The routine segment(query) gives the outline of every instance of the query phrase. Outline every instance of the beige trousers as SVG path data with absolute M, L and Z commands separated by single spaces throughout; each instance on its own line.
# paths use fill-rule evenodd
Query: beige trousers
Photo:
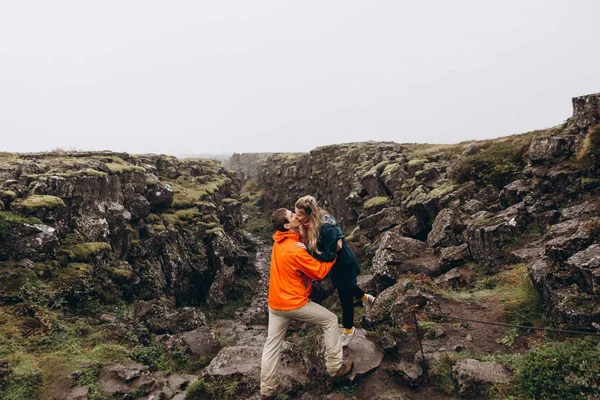
M 275 394 L 276 382 L 275 374 L 282 346 L 287 329 L 291 320 L 297 320 L 315 324 L 323 329 L 324 333 L 325 355 L 325 365 L 330 376 L 335 375 L 341 366 L 343 352 L 340 340 L 340 332 L 338 328 L 338 319 L 336 315 L 319 304 L 310 301 L 306 305 L 298 309 L 285 311 L 269 309 L 268 336 L 263 351 L 261 363 L 261 373 L 260 394 L 268 396 Z

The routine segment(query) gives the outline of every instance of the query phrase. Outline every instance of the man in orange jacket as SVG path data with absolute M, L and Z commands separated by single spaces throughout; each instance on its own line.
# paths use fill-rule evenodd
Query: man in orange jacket
M 261 381 L 260 388 L 261 398 L 266 399 L 274 397 L 276 384 L 275 372 L 286 332 L 291 320 L 297 320 L 316 324 L 324 330 L 325 362 L 328 373 L 333 379 L 344 375 L 352 370 L 353 362 L 349 359 L 343 360 L 343 354 L 338 326 L 338 319 L 336 315 L 322 306 L 309 300 L 313 279 L 318 280 L 325 278 L 335 262 L 320 262 L 315 259 L 303 248 L 296 246 L 300 240 L 299 229 L 300 223 L 289 209 L 280 208 L 271 215 L 271 222 L 276 231 L 273 236 L 274 242 L 271 258 L 270 278 L 268 299 L 269 311 L 268 336 L 263 351 L 261 363 Z

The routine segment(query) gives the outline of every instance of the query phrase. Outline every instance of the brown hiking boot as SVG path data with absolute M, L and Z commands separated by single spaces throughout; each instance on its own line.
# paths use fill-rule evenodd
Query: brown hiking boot
M 344 360 L 343 360 L 342 364 L 340 368 L 335 375 L 330 378 L 335 379 L 345 376 L 352 370 L 353 366 L 353 362 L 349 357 Z

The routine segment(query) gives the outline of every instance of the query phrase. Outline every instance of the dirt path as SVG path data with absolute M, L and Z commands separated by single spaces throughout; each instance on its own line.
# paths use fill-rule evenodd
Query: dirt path
M 227 346 L 248 345 L 256 346 L 264 344 L 267 334 L 267 318 L 268 314 L 267 307 L 267 293 L 269 278 L 269 267 L 271 250 L 271 246 L 266 244 L 256 237 L 248 236 L 256 245 L 256 254 L 254 262 L 255 268 L 259 276 L 254 288 L 254 294 L 249 305 L 241 307 L 234 312 L 234 317 L 230 319 L 222 319 L 218 320 L 213 324 L 212 328 L 215 333 Z

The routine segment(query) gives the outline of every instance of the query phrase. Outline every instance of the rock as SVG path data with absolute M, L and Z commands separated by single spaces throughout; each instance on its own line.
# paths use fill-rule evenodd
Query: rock
M 442 248 L 440 250 L 440 256 L 439 263 L 441 272 L 445 272 L 451 269 L 459 266 L 465 263 L 470 256 L 470 254 L 467 243 L 463 243 L 462 245 Z
M 150 205 L 152 210 L 163 210 L 171 206 L 173 202 L 173 198 L 174 194 L 171 185 L 162 183 L 163 182 L 157 182 L 155 186 L 147 191 L 145 194 L 145 196 L 148 201 Z
M 437 277 L 434 281 L 435 284 L 444 287 L 450 287 L 457 288 L 466 286 L 467 282 L 465 280 L 461 275 L 457 267 L 449 271 L 443 275 Z
M 244 376 L 258 379 L 260 374 L 260 366 L 262 354 L 262 348 L 254 346 L 233 346 L 223 348 L 205 369 L 202 376 L 230 376 L 238 374 Z
M 125 395 L 135 390 L 138 394 L 142 394 L 148 393 L 154 390 L 156 384 L 147 367 L 130 360 L 125 360 L 121 362 L 103 367 L 98 380 L 98 387 L 101 393 L 106 396 Z
M 526 180 L 516 180 L 509 184 L 504 187 L 500 193 L 500 200 L 503 206 L 507 207 L 521 202 L 525 197 L 531 191 L 533 187 L 533 182 Z
M 459 394 L 461 398 L 472 398 L 482 395 L 487 387 L 494 384 L 501 384 L 509 382 L 512 377 L 506 368 L 500 364 L 495 362 L 483 362 L 472 359 L 464 359 L 456 362 L 452 369 L 453 373 L 453 377 L 457 380 L 459 388 Z
M 73 223 L 76 230 L 87 242 L 102 242 L 107 241 L 110 233 L 109 229 L 109 225 L 106 219 L 102 217 L 84 215 L 84 216 L 73 218 Z
M 370 340 L 366 338 L 364 330 L 358 329 L 353 340 L 351 341 L 346 350 L 348 356 L 353 360 L 354 364 L 351 380 L 364 375 L 379 367 L 383 359 L 383 350 Z M 341 334 L 344 329 L 340 329 Z
M 573 110 L 573 121 L 576 126 L 581 129 L 588 128 L 600 122 L 600 93 L 593 94 L 572 98 Z
M 134 316 L 145 324 L 153 333 L 160 334 L 167 333 L 171 334 L 191 331 L 198 328 L 206 326 L 206 319 L 203 313 L 197 309 L 190 307 L 174 308 L 169 304 L 156 299 L 151 301 L 141 302 L 137 304 Z
M 408 312 L 413 309 L 439 313 L 440 309 L 433 293 L 422 284 L 412 279 L 402 279 L 394 285 L 386 289 L 378 295 L 374 304 L 370 312 L 365 315 L 364 320 L 367 325 L 375 325 L 385 323 L 392 324 L 398 327 L 402 327 L 404 323 L 408 323 L 413 324 L 412 315 Z
M 150 213 L 151 206 L 148 200 L 142 195 L 138 193 L 135 193 L 125 199 L 127 208 L 131 214 L 134 219 L 146 218 Z
M 494 214 L 482 211 L 474 215 L 466 222 L 467 228 L 463 234 L 463 238 L 468 245 L 472 255 L 475 261 L 486 266 L 496 266 L 505 261 L 507 254 L 504 250 L 505 247 L 515 243 L 515 239 L 525 228 L 528 221 L 528 216 L 521 202 L 497 214 Z
M 371 239 L 380 234 L 398 225 L 402 219 L 402 212 L 400 208 L 396 207 L 389 207 L 377 213 L 358 220 L 357 224 L 367 237 Z
M 566 221 L 553 226 L 550 230 L 543 238 L 547 240 L 544 247 L 546 255 L 556 261 L 564 261 L 572 255 L 584 249 L 592 243 L 595 235 L 596 227 L 600 227 L 600 217 L 593 217 L 584 222 L 576 219 Z
M 68 395 L 67 394 L 66 400 L 87 400 L 89 396 L 90 392 L 90 388 L 87 386 L 80 386 L 72 388 Z
M 402 360 L 392 366 L 391 369 L 399 378 L 401 384 L 410 388 L 417 388 L 422 385 L 426 378 L 423 369 L 419 363 Z
M 221 347 L 215 335 L 208 326 L 203 326 L 196 329 L 184 333 L 180 335 L 181 338 L 188 348 L 190 353 L 195 356 L 205 356 L 215 354 Z
M 437 260 L 422 258 L 428 255 L 432 257 L 432 251 L 427 249 L 426 244 L 418 240 L 401 236 L 397 229 L 392 229 L 384 234 L 382 239 L 375 253 L 371 270 L 380 284 L 387 287 L 398 279 L 401 275 L 409 273 L 419 273 L 430 274 L 437 269 L 438 265 Z
M 551 135 L 549 136 L 535 137 L 532 141 L 529 150 L 529 157 L 532 162 L 547 161 L 558 157 L 571 155 L 574 138 L 571 136 Z
M 428 236 L 427 241 L 428 246 L 433 247 L 445 247 L 457 245 L 461 243 L 460 235 L 465 228 L 460 214 L 457 210 L 449 208 L 445 208 L 438 214 L 433 223 L 432 229 Z
M 600 215 L 600 205 L 598 202 L 586 201 L 581 204 L 566 208 L 562 209 L 560 220 L 562 222 L 566 220 L 573 219 L 584 219 L 588 217 Z
M 9 225 L 7 236 L 12 238 L 12 240 L 4 240 L 0 241 L 0 261 L 5 260 L 17 260 L 26 258 L 35 261 L 45 261 L 55 257 L 59 242 L 55 229 L 47 225 L 39 224 L 22 223 Z
M 579 252 L 570 257 L 566 262 L 566 266 L 572 270 L 574 277 L 580 277 L 578 286 L 586 292 L 596 296 L 600 297 L 600 244 L 593 244 L 586 249 Z

